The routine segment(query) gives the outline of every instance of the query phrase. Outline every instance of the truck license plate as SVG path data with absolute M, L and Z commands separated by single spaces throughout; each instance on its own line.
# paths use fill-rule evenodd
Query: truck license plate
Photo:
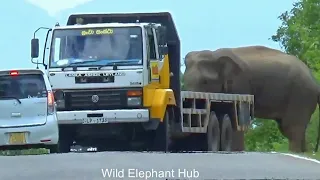
M 26 140 L 25 133 L 10 133 L 9 136 L 9 143 L 13 145 L 14 144 L 26 144 Z
M 99 118 L 84 118 L 83 120 L 83 124 L 97 124 L 108 123 L 108 119 L 106 117 L 103 117 Z

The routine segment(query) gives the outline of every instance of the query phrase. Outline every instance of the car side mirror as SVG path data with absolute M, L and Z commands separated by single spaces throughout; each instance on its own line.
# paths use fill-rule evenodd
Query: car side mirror
M 39 39 L 35 38 L 31 40 L 31 58 L 38 58 L 39 54 Z

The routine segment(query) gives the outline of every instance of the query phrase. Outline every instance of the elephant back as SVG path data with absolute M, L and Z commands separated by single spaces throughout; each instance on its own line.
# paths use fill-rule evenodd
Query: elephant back
M 246 61 L 259 61 L 263 60 L 274 61 L 286 61 L 282 58 L 285 56 L 287 56 L 287 54 L 281 51 L 264 46 L 245 46 L 241 47 L 231 48 L 231 49 L 233 53 L 234 54 L 240 58 Z

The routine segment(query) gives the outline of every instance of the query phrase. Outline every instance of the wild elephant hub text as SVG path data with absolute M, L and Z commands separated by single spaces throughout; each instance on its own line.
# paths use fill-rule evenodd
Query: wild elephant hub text
M 145 170 L 133 168 L 131 169 L 101 169 L 103 178 L 136 178 L 143 179 L 164 178 L 199 178 L 200 176 L 200 172 L 194 169 L 182 169 L 172 170 L 174 169 L 168 170 L 157 170 L 153 169 L 149 170 Z

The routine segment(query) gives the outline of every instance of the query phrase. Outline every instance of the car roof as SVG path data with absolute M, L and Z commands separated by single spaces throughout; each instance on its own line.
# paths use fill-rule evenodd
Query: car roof
M 0 76 L 2 75 L 6 75 L 10 74 L 10 72 L 14 71 L 18 71 L 20 75 L 21 74 L 38 74 L 45 75 L 43 71 L 39 69 L 32 69 L 21 68 L 17 69 L 5 69 L 1 70 L 0 68 Z
M 51 86 L 47 76 L 45 72 L 43 70 L 39 69 L 23 68 L 18 68 L 14 69 L 3 69 L 1 70 L 0 68 L 0 76 L 5 76 L 10 75 L 10 72 L 14 71 L 18 71 L 18 74 L 21 75 L 25 75 L 36 74 L 40 75 L 45 78 L 43 79 L 46 87 L 49 90 L 51 90 Z

